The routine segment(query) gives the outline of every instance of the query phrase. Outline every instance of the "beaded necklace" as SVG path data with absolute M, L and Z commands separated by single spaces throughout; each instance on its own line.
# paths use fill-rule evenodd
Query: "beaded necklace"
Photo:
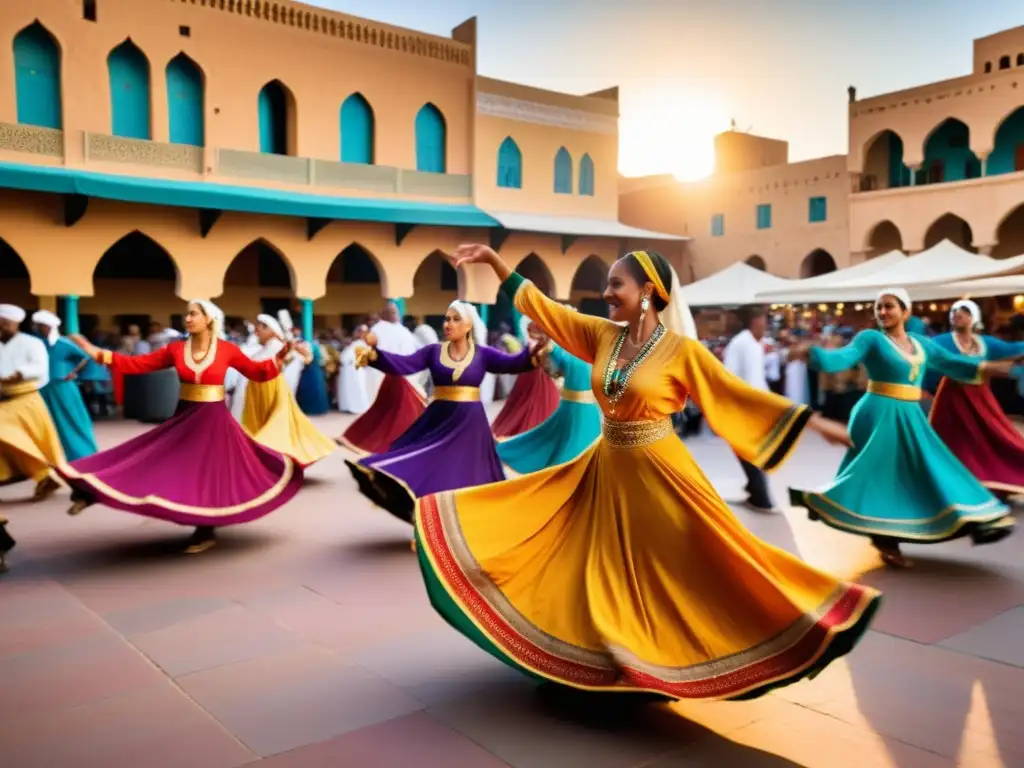
M 666 328 L 660 322 L 647 341 L 633 358 L 621 369 L 615 367 L 628 332 L 628 326 L 623 329 L 610 356 L 607 364 L 603 382 L 603 391 L 609 402 L 610 407 L 609 413 L 614 414 L 617 403 L 625 393 L 634 372 L 650 354 L 654 347 L 663 336 Z

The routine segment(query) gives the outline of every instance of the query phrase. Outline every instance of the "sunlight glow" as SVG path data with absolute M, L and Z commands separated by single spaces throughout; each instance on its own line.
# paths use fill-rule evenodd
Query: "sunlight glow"
M 725 109 L 712 97 L 691 91 L 677 84 L 666 83 L 642 88 L 623 99 L 620 116 L 620 172 L 625 176 L 671 173 L 681 180 L 695 180 L 709 176 L 714 170 L 714 136 L 730 128 L 730 120 Z

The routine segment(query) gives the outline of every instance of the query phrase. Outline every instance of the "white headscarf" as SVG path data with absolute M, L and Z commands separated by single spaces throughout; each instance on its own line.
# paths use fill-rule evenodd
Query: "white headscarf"
M 9 304 L 0 304 L 0 319 L 5 319 L 20 324 L 25 320 L 26 314 L 25 310 L 15 305 Z
M 58 330 L 62 323 L 61 318 L 55 314 L 47 310 L 38 310 L 32 316 L 32 321 L 36 324 L 48 328 L 47 338 L 47 342 L 51 345 L 55 344 L 60 335 Z
M 983 327 L 983 320 L 980 308 L 975 302 L 969 299 L 962 299 L 955 302 L 952 306 L 950 312 L 950 321 L 952 325 L 954 316 L 959 309 L 966 309 L 970 314 L 972 318 L 972 326 L 974 330 L 981 330 Z
M 699 338 L 693 316 L 683 294 L 676 271 L 669 265 L 671 275 L 670 300 L 667 307 L 659 313 L 660 320 L 667 329 L 683 336 L 696 340 Z
M 189 303 L 198 305 L 212 322 L 211 327 L 211 331 L 214 336 L 218 338 L 225 338 L 224 333 L 225 317 L 223 311 L 215 304 L 211 301 L 203 299 L 193 299 Z
M 908 311 L 912 308 L 912 302 L 909 293 L 903 288 L 887 288 L 879 292 L 874 303 L 874 311 L 877 321 L 878 317 L 878 309 L 882 299 L 886 296 L 892 296 L 898 299 Z
M 278 320 L 271 316 L 266 314 L 261 314 L 257 316 L 257 322 L 265 325 L 270 328 L 277 337 L 283 341 L 285 338 L 284 330 Z
M 486 346 L 487 342 L 487 329 L 473 304 L 455 299 L 449 306 L 450 309 L 455 309 L 462 318 L 471 320 L 472 324 L 472 335 L 474 343 L 478 346 Z
M 283 334 L 282 338 L 286 340 L 290 338 L 294 335 L 294 323 L 289 310 L 283 309 L 278 312 L 279 327 L 283 330 Z

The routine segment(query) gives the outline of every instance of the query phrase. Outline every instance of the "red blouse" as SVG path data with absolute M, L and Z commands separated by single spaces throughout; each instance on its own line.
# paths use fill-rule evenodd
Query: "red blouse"
M 234 344 L 223 340 L 214 339 L 206 356 L 201 362 L 194 361 L 191 350 L 191 339 L 171 343 L 157 351 L 145 355 L 133 356 L 101 350 L 101 361 L 115 371 L 125 374 L 143 374 L 174 367 L 178 374 L 180 382 L 186 384 L 223 385 L 228 368 L 234 368 L 248 379 L 259 382 L 269 381 L 278 376 L 281 368 L 278 357 L 258 362 L 252 360 Z M 281 351 L 286 353 L 287 346 Z

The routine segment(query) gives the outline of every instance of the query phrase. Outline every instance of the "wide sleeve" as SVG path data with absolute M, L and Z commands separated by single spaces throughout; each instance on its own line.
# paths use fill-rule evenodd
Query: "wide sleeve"
M 241 349 L 236 345 L 221 341 L 221 345 L 226 343 L 230 350 L 230 356 L 228 360 L 228 366 L 236 370 L 247 379 L 258 382 L 270 381 L 277 377 L 281 370 L 281 361 L 279 356 L 259 361 L 254 361 Z
M 432 348 L 428 346 L 420 349 L 409 355 L 404 355 L 385 352 L 379 349 L 367 349 L 365 353 L 368 365 L 387 374 L 406 376 L 412 375 L 422 371 L 428 367 L 428 352 Z M 360 354 L 357 350 L 357 359 Z
M 98 361 L 106 365 L 116 372 L 128 375 L 151 373 L 173 367 L 174 363 L 172 347 L 168 345 L 156 351 L 143 355 L 127 355 L 106 350 L 101 350 Z
M 589 363 L 593 363 L 601 334 L 611 325 L 610 321 L 576 312 L 548 298 L 532 283 L 514 271 L 501 287 L 501 291 L 512 300 L 515 308 L 535 322 L 547 335 L 571 354 Z
M 984 336 L 983 338 L 986 352 L 985 357 L 987 360 L 996 361 L 1014 358 L 1024 356 L 1024 342 L 1008 342 L 996 337 Z
M 985 363 L 984 358 L 966 356 L 951 352 L 926 337 L 914 334 L 913 338 L 922 345 L 926 356 L 926 366 L 947 377 L 965 383 L 980 383 L 983 379 L 982 373 Z
M 682 385 L 703 413 L 714 432 L 727 441 L 741 458 L 767 471 L 775 470 L 790 454 L 812 414 L 808 406 L 796 404 L 776 394 L 752 387 L 731 372 L 699 342 L 684 338 L 678 373 Z
M 875 347 L 877 340 L 877 333 L 873 331 L 863 331 L 854 337 L 850 344 L 838 349 L 827 349 L 816 346 L 810 347 L 808 363 L 810 367 L 827 374 L 843 372 L 863 363 Z
M 527 372 L 533 367 L 534 363 L 532 359 L 529 347 L 525 346 L 518 353 L 509 354 L 488 346 L 480 348 L 485 357 L 486 372 L 498 374 L 510 374 Z
M 61 351 L 65 359 L 72 364 L 77 365 L 89 360 L 88 354 L 77 345 L 72 342 L 62 338 L 59 343 L 61 348 Z

